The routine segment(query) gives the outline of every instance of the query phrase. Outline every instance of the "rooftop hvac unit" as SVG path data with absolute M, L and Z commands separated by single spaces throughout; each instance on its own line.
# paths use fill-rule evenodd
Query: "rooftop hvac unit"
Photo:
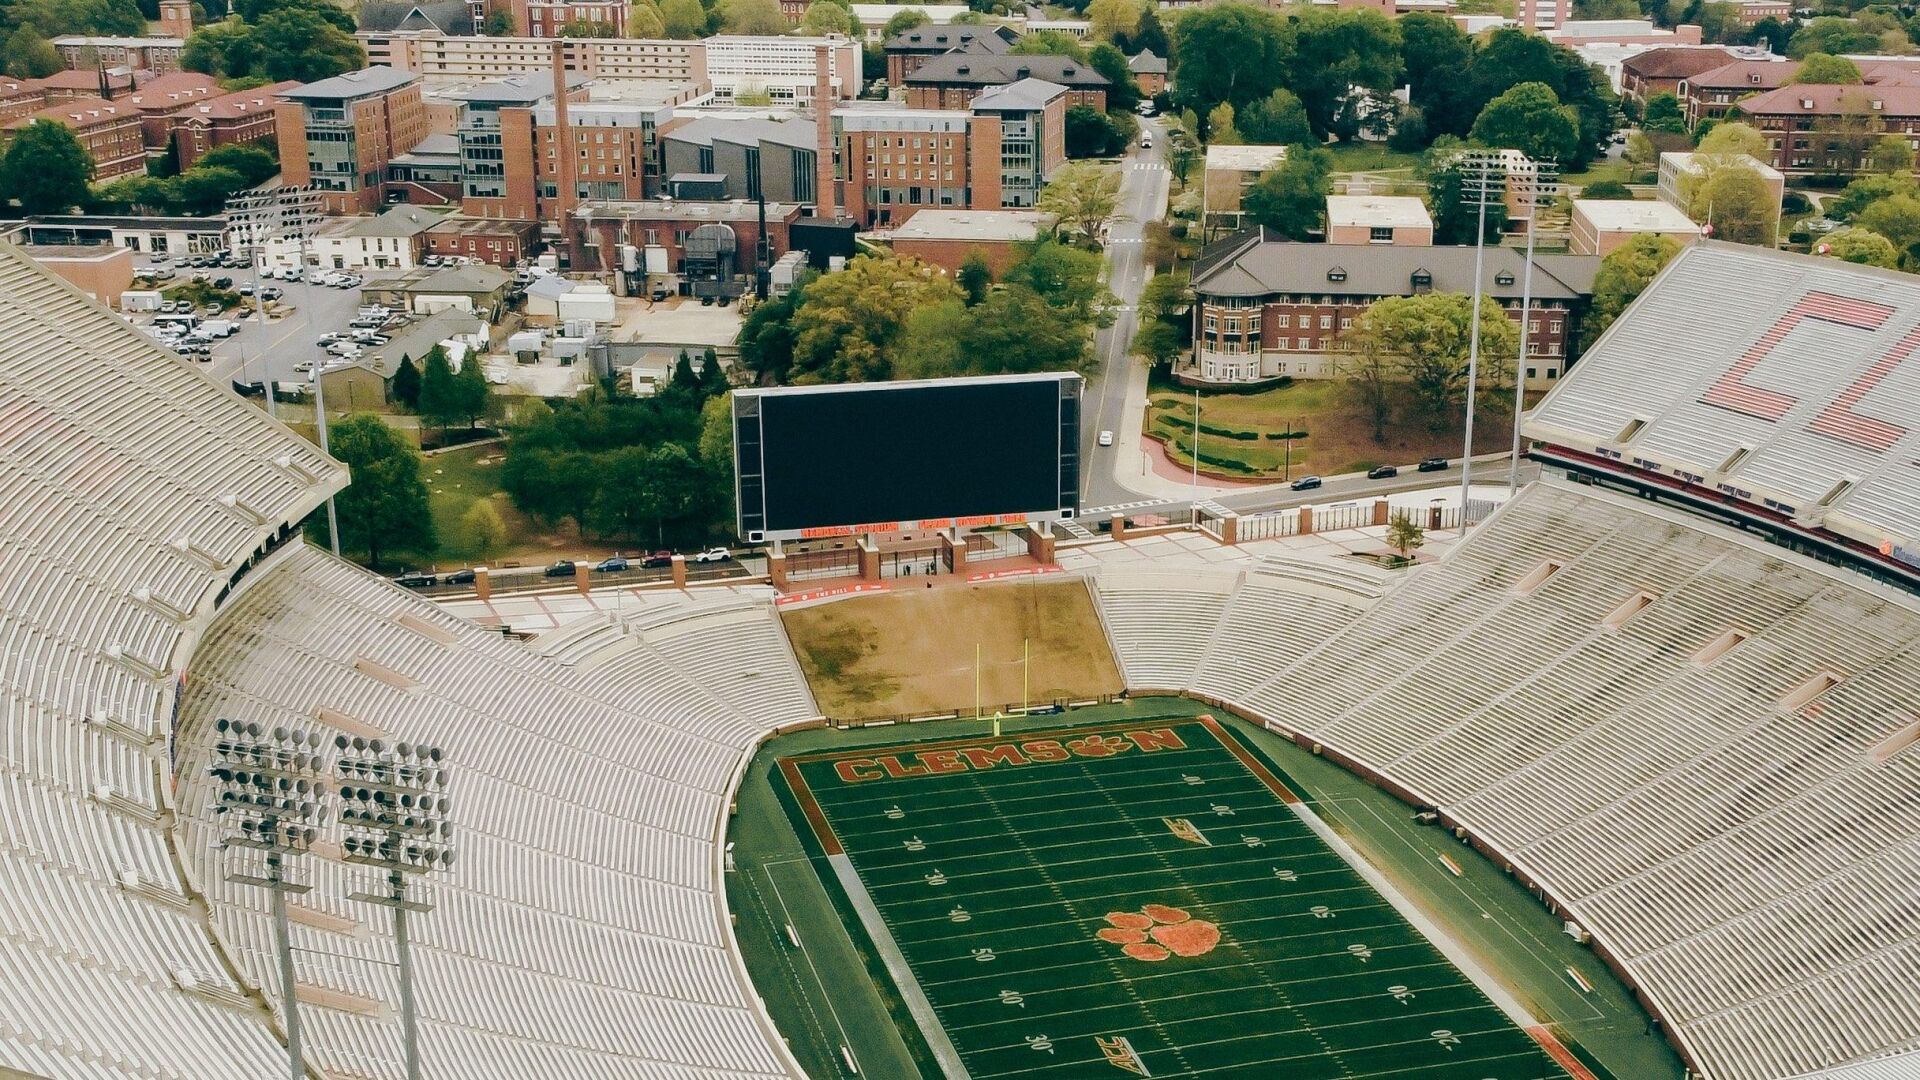
M 591 320 L 570 319 L 565 322 L 563 328 L 564 336 L 571 338 L 590 338 L 594 336 L 595 323 Z

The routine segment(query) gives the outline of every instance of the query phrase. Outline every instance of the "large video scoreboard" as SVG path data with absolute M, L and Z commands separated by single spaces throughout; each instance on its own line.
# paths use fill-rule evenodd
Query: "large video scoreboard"
M 1071 373 L 1034 374 L 828 386 L 736 390 L 733 394 L 738 533 L 747 542 L 1070 519 L 1078 512 L 1081 376 Z

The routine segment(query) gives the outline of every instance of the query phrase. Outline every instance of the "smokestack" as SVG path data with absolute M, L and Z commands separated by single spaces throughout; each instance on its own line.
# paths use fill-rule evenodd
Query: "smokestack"
M 816 78 L 814 96 L 816 120 L 816 169 L 815 212 L 819 217 L 829 219 L 839 217 L 839 203 L 833 162 L 836 146 L 831 119 L 833 108 L 837 101 L 831 86 L 832 59 L 828 47 L 820 45 L 815 47 Z
M 552 50 L 556 135 L 556 180 L 557 196 L 555 204 L 562 240 L 568 250 L 570 261 L 573 253 L 573 212 L 576 199 L 577 167 L 573 133 L 569 120 L 567 73 L 565 65 L 565 38 L 554 38 Z

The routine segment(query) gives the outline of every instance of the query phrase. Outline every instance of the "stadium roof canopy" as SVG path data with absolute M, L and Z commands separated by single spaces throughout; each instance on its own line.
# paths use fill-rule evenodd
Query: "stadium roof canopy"
M 1683 251 L 1530 416 L 1525 430 L 1549 458 L 1625 475 L 1794 530 L 1882 562 L 1899 573 L 1920 578 L 1920 358 L 1920 278 L 1821 258 L 1705 242 Z

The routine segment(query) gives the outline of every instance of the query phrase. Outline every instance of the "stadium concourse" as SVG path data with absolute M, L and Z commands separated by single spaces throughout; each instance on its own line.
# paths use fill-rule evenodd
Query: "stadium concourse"
M 1835 263 L 1704 244 L 1685 251 L 1537 411 L 1530 428 L 1543 456 L 1599 486 L 1549 479 L 1529 488 L 1430 565 L 1391 578 L 1324 562 L 1239 560 L 1169 576 L 1120 559 L 1082 569 L 1130 686 L 1185 692 L 1265 722 L 1429 808 L 1533 887 L 1634 985 L 1690 1063 L 1710 1080 L 1876 1080 L 1917 1075 L 1920 957 L 1920 601 L 1904 585 L 1920 529 L 1919 283 Z M 5 688 L 0 873 L 0 1070 L 40 1077 L 252 1079 L 285 1071 L 263 897 L 230 885 L 208 821 L 207 743 L 217 717 L 440 742 L 453 754 L 462 862 L 436 884 L 415 951 L 428 1075 L 440 1077 L 752 1077 L 799 1072 L 744 976 L 721 893 L 727 802 L 750 752 L 776 730 L 815 719 L 776 620 L 754 592 L 726 590 L 526 647 L 480 629 L 298 540 L 295 525 L 347 480 L 341 467 L 22 257 L 0 250 L 0 686 Z M 401 1076 L 386 919 L 340 898 L 352 873 L 323 842 L 301 868 L 320 887 L 293 914 L 309 1064 L 318 1078 Z

